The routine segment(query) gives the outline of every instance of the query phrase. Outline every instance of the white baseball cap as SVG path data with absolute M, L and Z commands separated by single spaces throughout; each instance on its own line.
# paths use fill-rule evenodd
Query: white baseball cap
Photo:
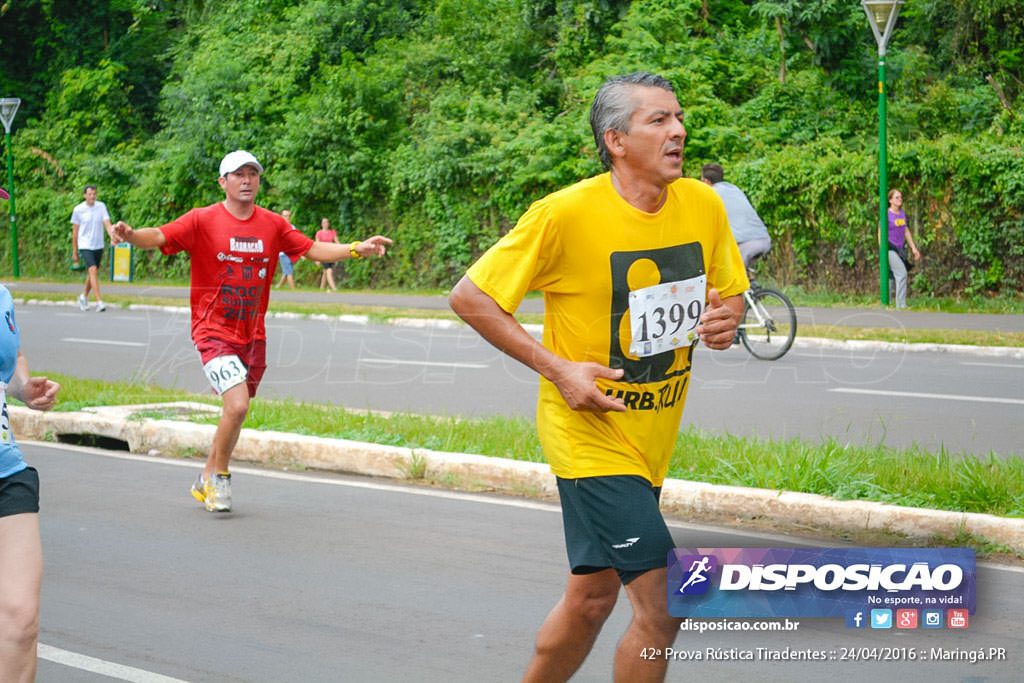
M 252 165 L 262 174 L 264 169 L 254 155 L 246 151 L 239 150 L 228 153 L 222 160 L 219 169 L 221 177 L 233 172 L 246 165 Z

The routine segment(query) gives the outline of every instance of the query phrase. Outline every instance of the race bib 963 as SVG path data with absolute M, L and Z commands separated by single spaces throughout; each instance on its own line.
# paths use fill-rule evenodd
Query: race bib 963
M 218 357 L 211 360 L 204 365 L 204 371 L 217 394 L 222 394 L 229 389 L 247 380 L 247 368 L 236 354 Z

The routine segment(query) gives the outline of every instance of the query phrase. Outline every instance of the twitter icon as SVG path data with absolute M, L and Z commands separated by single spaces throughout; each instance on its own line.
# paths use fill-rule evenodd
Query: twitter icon
M 871 627 L 875 629 L 891 629 L 893 624 L 892 619 L 892 609 L 871 609 Z

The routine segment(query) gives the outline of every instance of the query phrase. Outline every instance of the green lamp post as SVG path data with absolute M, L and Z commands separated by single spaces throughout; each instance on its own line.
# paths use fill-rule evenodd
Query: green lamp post
M 889 305 L 889 291 L 887 194 L 886 125 L 886 88 L 885 67 L 886 47 L 904 0 L 861 0 L 878 45 L 878 73 L 879 157 L 879 246 L 880 300 L 883 305 Z
M 7 157 L 8 184 L 12 248 L 13 276 L 17 278 L 21 275 L 18 257 L 18 248 L 16 219 L 12 148 L 10 128 L 21 100 L 17 98 L 0 98 L 0 120 L 4 126 Z

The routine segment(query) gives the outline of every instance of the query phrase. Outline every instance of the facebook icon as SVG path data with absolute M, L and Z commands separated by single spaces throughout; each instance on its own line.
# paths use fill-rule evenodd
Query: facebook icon
M 866 628 L 866 618 L 864 610 L 857 610 L 853 611 L 848 611 L 846 615 L 846 628 Z

